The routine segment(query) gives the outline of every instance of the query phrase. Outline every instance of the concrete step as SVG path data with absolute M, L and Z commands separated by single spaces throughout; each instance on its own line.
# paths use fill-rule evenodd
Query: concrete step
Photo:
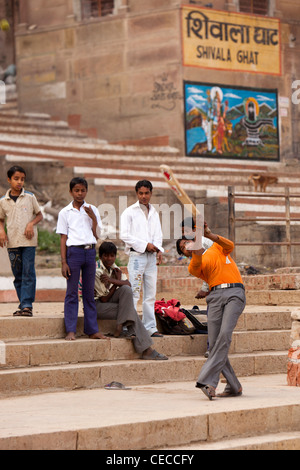
M 131 155 L 141 155 L 145 156 L 145 163 L 153 161 L 153 157 L 160 159 L 167 156 L 169 162 L 174 161 L 174 156 L 179 156 L 179 150 L 172 147 L 166 146 L 165 147 L 135 146 L 116 144 L 110 144 L 103 140 L 88 138 L 84 141 L 68 140 L 58 137 L 54 139 L 46 136 L 28 136 L 15 132 L 13 138 L 10 133 L 6 134 L 2 132 L 0 141 L 1 145 L 9 146 L 16 150 L 22 148 L 25 153 L 37 153 L 42 156 L 44 151 L 53 151 L 65 152 L 59 155 L 72 157 L 72 153 L 88 154 L 89 159 L 92 154 L 107 155 L 114 155 L 118 158 L 123 157 L 127 157 Z M 186 157 L 182 157 L 185 159 L 191 161 Z
M 181 451 L 179 452 L 187 451 L 190 453 L 194 451 L 212 451 L 219 450 L 217 451 L 232 450 L 266 450 L 270 451 L 281 450 L 300 450 L 300 432 L 291 431 L 293 432 L 275 432 L 272 434 L 267 434 L 249 437 L 228 439 L 222 440 L 215 442 L 200 442 L 189 445 L 173 447 L 167 447 L 160 449 L 166 452 L 172 450 Z
M 265 290 L 283 290 L 294 291 L 300 289 L 300 273 L 279 274 L 273 273 L 275 274 L 267 274 L 248 276 L 243 276 L 244 285 L 248 292 L 250 291 Z M 197 286 L 203 281 L 188 274 L 188 266 L 184 266 L 176 271 L 178 274 L 172 277 L 168 275 L 159 277 L 160 290 L 165 290 L 177 288 L 187 288 Z M 165 272 L 167 273 L 170 271 L 166 269 Z
M 266 306 L 282 306 L 286 307 L 299 306 L 300 302 L 300 290 L 247 290 L 246 293 L 247 301 L 249 305 Z M 182 305 L 186 304 L 191 305 L 198 304 L 201 308 L 206 305 L 205 299 L 199 300 L 195 299 L 195 296 L 202 286 L 202 281 L 198 279 L 198 283 L 194 282 L 185 287 L 168 287 L 168 290 L 159 288 L 157 292 L 157 297 L 166 299 L 177 298 L 181 300 Z
M 65 364 L 24 367 L 0 370 L 0 398 L 16 396 L 82 389 L 92 389 L 104 387 L 105 384 L 114 381 L 125 383 L 130 386 L 156 384 L 164 382 L 172 383 L 177 381 L 179 377 L 183 381 L 196 381 L 200 371 L 206 360 L 203 356 L 199 356 L 199 351 L 197 356 L 178 356 L 170 357 L 168 361 L 145 361 L 140 359 L 82 362 L 75 364 Z M 228 357 L 238 377 L 267 374 L 278 374 L 287 372 L 287 351 L 266 351 L 254 353 L 233 354 Z M 156 342 L 155 347 L 161 352 L 167 352 Z M 82 351 L 87 351 L 86 345 L 82 342 Z M 115 347 L 121 347 L 122 343 L 118 343 Z M 39 358 L 39 354 L 34 357 Z
M 34 303 L 34 315 L 32 318 L 26 317 L 13 317 L 12 314 L 17 308 L 17 304 L 1 304 L 0 317 L 1 333 L 0 340 L 7 342 L 10 341 L 26 341 L 56 339 L 64 338 L 65 334 L 63 313 L 64 309 L 63 303 L 55 302 L 49 303 Z M 271 330 L 289 330 L 291 327 L 291 313 L 294 307 L 284 306 L 259 306 L 248 303 L 237 324 L 237 331 L 243 332 L 247 331 L 260 332 Z M 113 324 L 109 321 L 99 320 L 99 326 L 101 331 L 108 333 L 112 328 Z M 83 336 L 83 315 L 80 307 L 77 328 L 77 333 L 78 337 Z M 181 302 L 181 305 L 186 308 L 191 308 L 193 304 Z M 203 305 L 198 307 L 206 311 L 206 304 L 204 300 Z M 207 316 L 199 315 L 200 319 L 205 321 Z
M 295 387 L 287 387 L 285 374 L 247 377 L 242 379 L 244 393 L 241 397 L 229 399 L 214 399 L 211 403 L 195 386 L 195 382 L 176 382 L 134 386 L 128 391 L 108 391 L 104 389 L 86 390 L 20 397 L 0 400 L 0 450 L 7 450 L 114 450 L 156 450 L 148 454 L 143 454 L 143 459 L 159 454 L 158 449 L 172 448 L 177 449 L 188 447 L 193 443 L 214 444 L 221 447 L 226 440 L 241 439 L 248 441 L 251 436 L 269 436 L 268 446 L 278 441 L 278 433 L 293 434 L 295 439 L 299 437 L 300 427 L 300 415 L 299 390 Z M 202 463 L 196 459 L 201 457 L 195 454 L 194 463 Z M 221 391 L 225 385 L 220 384 Z
M 86 135 L 77 131 L 67 128 L 69 127 L 59 126 L 46 127 L 40 126 L 42 127 L 20 126 L 10 126 L 0 125 L 0 131 L 6 134 L 17 134 L 21 135 L 23 134 L 27 136 L 43 136 L 45 135 L 52 138 L 57 136 L 69 138 L 67 137 L 77 138 L 86 137 Z
M 164 381 L 175 382 L 180 375 L 181 380 L 195 380 L 198 372 L 205 361 L 204 354 L 207 348 L 207 335 L 170 336 L 166 335 L 162 338 L 154 338 L 154 347 L 160 352 L 169 356 L 169 360 L 158 362 L 141 360 L 135 352 L 131 341 L 125 339 L 91 340 L 83 336 L 83 316 L 80 312 L 78 323 L 78 339 L 74 342 L 67 342 L 63 339 L 65 335 L 63 315 L 63 304 L 35 304 L 35 316 L 31 318 L 12 317 L 13 306 L 9 304 L 2 306 L 0 319 L 1 341 L 0 396 L 7 397 L 12 394 L 19 395 L 86 388 L 98 388 L 113 380 L 126 381 L 131 385 L 158 383 Z M 270 373 L 285 373 L 287 366 L 287 354 L 290 344 L 291 308 L 268 308 L 247 306 L 240 318 L 236 330 L 233 335 L 230 351 L 232 365 L 240 376 Z M 100 332 L 114 331 L 114 321 L 99 321 Z M 201 315 L 201 320 L 206 319 L 206 315 Z
M 130 340 L 112 338 L 107 341 L 93 341 L 89 339 L 81 338 L 74 342 L 68 342 L 62 339 L 5 342 L 5 364 L 0 365 L 1 370 L 19 367 L 29 367 L 49 365 L 74 364 L 82 364 L 86 362 L 130 360 L 139 359 Z M 230 354 L 238 354 L 271 351 L 288 351 L 290 344 L 290 330 L 266 330 L 262 332 L 244 331 L 235 331 L 233 335 Z M 204 355 L 207 348 L 207 335 L 168 336 L 154 340 L 154 347 L 169 357 L 197 355 Z
M 300 289 L 300 275 L 299 268 L 287 268 L 293 272 L 277 271 L 273 273 L 251 275 L 243 274 L 243 281 L 246 289 L 251 290 L 296 290 Z M 186 259 L 182 265 L 160 265 L 158 268 L 158 280 L 161 281 L 161 287 L 168 287 L 166 280 L 173 282 L 185 282 L 182 280 L 195 279 L 188 271 L 189 260 Z M 49 288 L 56 289 L 66 289 L 66 281 L 61 275 L 61 268 L 55 268 L 45 269 L 41 270 L 37 269 L 37 290 Z M 14 288 L 13 283 L 13 278 L 10 274 L 6 276 L 0 276 L 0 290 L 10 290 Z M 121 266 L 120 269 L 128 276 L 128 271 L 127 266 Z M 196 281 L 201 283 L 201 280 L 196 279 Z
M 48 115 L 36 115 L 36 117 L 33 115 L 27 114 L 23 116 L 8 116 L 4 113 L 0 113 L 0 128 L 9 126 L 17 129 L 20 127 L 24 127 L 25 129 L 30 128 L 50 128 L 48 129 L 55 128 L 53 129 L 60 128 L 69 129 L 68 123 L 64 121 L 53 120 L 46 116 Z

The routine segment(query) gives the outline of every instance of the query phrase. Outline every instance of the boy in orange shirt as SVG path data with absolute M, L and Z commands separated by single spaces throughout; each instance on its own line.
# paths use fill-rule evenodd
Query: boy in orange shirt
M 210 348 L 210 354 L 200 373 L 196 384 L 210 400 L 216 396 L 215 392 L 221 372 L 227 380 L 227 384 L 223 393 L 216 395 L 220 397 L 240 396 L 242 392 L 242 387 L 236 376 L 228 358 L 232 335 L 235 326 L 246 305 L 245 291 L 241 275 L 236 264 L 230 255 L 234 247 L 233 242 L 211 232 L 205 221 L 204 226 L 204 236 L 214 242 L 208 250 L 200 249 L 191 240 L 181 239 L 177 241 L 177 252 L 191 258 L 189 269 L 190 274 L 203 280 L 209 285 L 210 292 L 206 299 L 209 308 L 208 323 L 208 337 Z

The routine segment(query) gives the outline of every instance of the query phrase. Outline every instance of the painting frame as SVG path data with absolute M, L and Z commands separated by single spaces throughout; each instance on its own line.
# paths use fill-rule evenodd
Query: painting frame
M 188 157 L 235 160 L 275 162 L 280 161 L 279 109 L 278 102 L 278 89 L 246 87 L 207 82 L 183 81 L 184 111 L 185 153 Z

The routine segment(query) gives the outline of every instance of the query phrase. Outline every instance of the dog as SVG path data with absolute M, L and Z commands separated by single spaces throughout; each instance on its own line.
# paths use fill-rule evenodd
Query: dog
M 249 177 L 248 182 L 249 184 L 253 184 L 254 188 L 256 192 L 258 191 L 258 187 L 260 187 L 260 191 L 265 192 L 268 185 L 278 183 L 278 178 L 273 176 L 264 175 L 258 174 L 253 174 Z

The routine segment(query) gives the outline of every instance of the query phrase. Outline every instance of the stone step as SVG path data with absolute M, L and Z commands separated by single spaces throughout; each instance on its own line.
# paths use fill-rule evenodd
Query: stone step
M 17 308 L 17 304 L 2 304 L 0 315 L 0 340 L 5 342 L 12 341 L 26 341 L 56 339 L 64 338 L 65 334 L 63 313 L 64 309 L 63 303 L 51 302 L 53 303 L 36 303 L 34 306 L 34 315 L 32 318 L 26 317 L 13 317 L 12 314 Z M 248 303 L 238 321 L 237 330 L 242 332 L 246 331 L 261 332 L 268 330 L 289 330 L 291 327 L 291 313 L 294 307 L 282 306 L 261 306 L 251 305 Z M 99 320 L 99 327 L 102 332 L 107 333 L 112 330 L 113 325 L 111 321 Z M 77 327 L 77 333 L 80 338 L 83 334 L 83 316 L 82 311 L 80 308 Z M 181 305 L 186 308 L 191 308 L 193 304 L 181 302 Z M 200 310 L 206 310 L 206 304 L 204 300 L 203 305 L 199 306 Z M 199 315 L 200 320 L 206 321 L 206 315 Z M 182 341 L 185 340 L 183 336 Z
M 11 133 L 1 133 L 1 137 L 0 141 L 1 145 L 10 146 L 16 150 L 22 148 L 25 153 L 33 152 L 42 155 L 46 151 L 59 152 L 58 155 L 63 155 L 72 157 L 72 153 L 77 154 L 81 154 L 81 158 L 85 158 L 82 155 L 88 154 L 88 158 L 91 158 L 91 155 L 107 155 L 115 155 L 119 160 L 121 156 L 126 158 L 131 155 L 136 155 L 145 156 L 144 163 L 153 161 L 153 157 L 159 159 L 167 157 L 169 162 L 174 162 L 174 156 L 178 156 L 179 150 L 168 146 L 163 147 L 147 146 L 135 146 L 116 144 L 108 144 L 105 140 L 88 138 L 84 141 L 68 140 L 59 136 L 55 138 L 47 136 L 27 136 L 22 134 L 14 133 L 13 139 Z M 179 157 L 190 162 L 192 162 L 186 157 Z
M 166 161 L 166 156 L 161 155 L 159 160 L 156 161 L 149 157 L 156 149 L 148 148 L 148 159 L 145 148 L 140 149 L 128 147 L 124 147 L 106 144 L 98 147 L 84 146 L 82 148 L 68 149 L 57 147 L 57 143 L 51 145 L 45 145 L 45 142 L 39 142 L 35 144 L 32 142 L 25 143 L 21 146 L 21 142 L 6 142 L 2 135 L 0 151 L 22 158 L 41 158 L 49 157 L 63 159 L 67 163 L 74 165 L 74 158 L 84 159 L 84 164 L 76 168 L 77 172 L 84 173 L 88 176 L 91 171 L 91 167 L 95 167 L 95 173 L 104 171 L 101 166 L 108 171 L 114 161 L 109 157 L 114 156 L 120 166 L 127 165 L 128 172 L 135 167 L 138 172 L 143 170 L 153 172 L 150 176 L 160 175 L 158 164 Z M 210 176 L 211 179 L 218 178 L 230 177 L 229 184 L 237 183 L 241 184 L 240 179 L 245 179 L 245 185 L 248 185 L 248 178 L 256 168 L 252 165 L 246 165 L 242 168 L 234 164 L 225 166 L 215 165 L 211 162 L 205 162 L 204 166 L 202 161 L 192 162 L 185 157 L 179 157 L 174 161 L 169 153 L 169 159 L 172 159 L 172 169 L 179 174 L 181 179 L 187 178 L 192 180 L 197 172 L 203 177 Z M 288 183 L 292 182 L 298 175 L 294 173 L 288 173 L 277 168 L 275 173 L 280 179 L 279 183 L 268 188 L 268 191 L 273 188 L 277 188 L 283 182 Z M 121 150 L 126 156 L 126 160 L 122 161 L 119 154 Z M 135 155 L 130 155 L 130 151 L 136 154 L 140 152 L 139 158 Z M 97 165 L 95 165 L 95 157 L 97 158 Z M 95 156 L 95 150 L 98 152 Z M 112 155 L 115 151 L 116 155 Z
M 265 306 L 282 306 L 286 307 L 299 306 L 300 302 L 300 290 L 246 290 L 247 303 L 250 305 Z M 199 300 L 195 299 L 195 295 L 200 289 L 202 285 L 202 281 L 198 279 L 198 283 L 195 282 L 188 286 L 174 287 L 171 286 L 166 289 L 158 288 L 157 295 L 159 299 L 163 298 L 167 299 L 176 298 L 180 299 L 182 305 L 186 304 L 191 305 L 198 304 L 200 308 L 206 304 L 205 300 Z
M 184 277 L 184 278 L 165 280 L 159 279 L 157 283 L 157 300 L 164 298 L 167 300 L 174 298 L 180 300 L 182 305 L 206 305 L 205 301 L 196 299 L 195 296 L 202 286 L 202 281 L 196 278 Z M 251 286 L 246 288 L 247 298 L 249 305 L 282 306 L 295 306 L 300 304 L 300 290 L 291 288 L 283 289 L 257 289 Z M 48 302 L 52 303 L 59 302 L 63 302 L 65 298 L 65 289 L 62 285 L 61 289 L 53 288 L 50 283 L 48 289 L 40 288 L 36 290 L 36 302 L 43 303 Z M 0 303 L 9 304 L 17 302 L 17 296 L 14 289 L 0 289 Z M 11 313 L 16 310 L 16 306 L 14 308 Z
M 267 274 L 243 276 L 243 281 L 247 291 L 254 290 L 300 290 L 300 273 L 295 273 L 279 274 L 275 273 L 273 274 Z M 173 276 L 169 273 L 172 269 L 167 269 L 159 268 L 160 274 L 158 278 L 160 282 L 160 289 L 167 290 L 170 288 L 181 288 L 198 286 L 203 281 L 188 274 L 188 266 L 182 266 L 177 269 Z M 165 268 L 173 268 L 169 266 Z
M 48 115 L 39 115 L 39 114 L 35 117 L 32 115 L 28 114 L 23 117 L 17 116 L 8 116 L 3 113 L 0 113 L 0 128 L 9 126 L 18 129 L 19 127 L 28 128 L 55 128 L 53 129 L 60 128 L 69 129 L 68 123 L 64 121 L 53 120 L 46 116 Z
M 131 386 L 155 384 L 163 382 L 175 382 L 180 377 L 181 381 L 195 381 L 206 359 L 198 354 L 197 356 L 171 356 L 168 361 L 145 361 L 140 359 L 81 362 L 77 364 L 66 364 L 24 367 L 0 370 L 0 398 L 53 392 L 100 388 L 112 381 L 117 381 Z M 268 351 L 253 353 L 233 354 L 228 357 L 236 373 L 239 377 L 255 375 L 285 373 L 287 369 L 287 350 L 285 351 Z M 85 343 L 77 340 L 83 351 L 87 350 Z M 156 347 L 159 351 L 166 352 L 156 343 Z M 39 362 L 39 352 L 36 357 Z M 115 345 L 120 347 L 122 343 Z
M 255 436 L 270 436 L 268 443 L 277 441 L 278 433 L 292 434 L 298 439 L 300 430 L 300 415 L 299 392 L 297 387 L 286 387 L 286 374 L 246 377 L 242 379 L 244 394 L 240 397 L 226 400 L 217 398 L 210 402 L 195 386 L 195 382 L 176 382 L 134 386 L 128 391 L 108 391 L 103 389 L 85 390 L 20 397 L 0 400 L 0 450 L 102 450 L 113 451 L 146 449 L 155 451 L 143 454 L 142 459 L 158 457 L 159 449 L 173 449 L 188 448 L 194 443 L 222 445 L 227 441 L 235 439 L 248 439 Z M 201 464 L 203 457 L 199 454 L 194 453 L 194 464 Z M 104 463 L 108 464 L 105 453 Z M 219 391 L 225 386 L 220 384 Z
M 189 445 L 172 447 L 166 447 L 160 450 L 167 452 L 173 450 L 181 452 L 186 451 L 190 453 L 194 451 L 212 451 L 219 450 L 217 451 L 231 450 L 229 451 L 238 450 L 266 450 L 270 451 L 283 450 L 300 450 L 300 432 L 291 431 L 293 432 L 275 432 L 271 434 L 267 434 L 250 437 L 227 439 L 214 442 L 200 442 Z
M 30 367 L 47 365 L 48 366 L 66 364 L 105 361 L 134 360 L 139 358 L 134 349 L 130 340 L 112 338 L 108 341 L 93 341 L 89 339 L 81 338 L 71 343 L 61 339 L 5 342 L 5 364 L 0 365 L 0 369 L 8 369 L 16 367 Z M 230 350 L 230 354 L 238 354 L 269 351 L 289 350 L 291 330 L 266 330 L 264 331 L 234 331 Z M 200 335 L 172 336 L 166 335 L 158 340 L 154 339 L 154 347 L 169 357 L 189 355 L 204 355 L 207 348 L 207 335 Z
M 57 136 L 69 138 L 67 137 L 77 138 L 86 137 L 86 135 L 77 131 L 71 129 L 67 127 L 54 126 L 50 128 L 46 127 L 29 127 L 31 126 L 25 127 L 10 126 L 0 125 L 0 131 L 7 134 L 17 134 L 21 135 L 23 134 L 27 136 L 43 136 L 45 135 L 52 138 Z

